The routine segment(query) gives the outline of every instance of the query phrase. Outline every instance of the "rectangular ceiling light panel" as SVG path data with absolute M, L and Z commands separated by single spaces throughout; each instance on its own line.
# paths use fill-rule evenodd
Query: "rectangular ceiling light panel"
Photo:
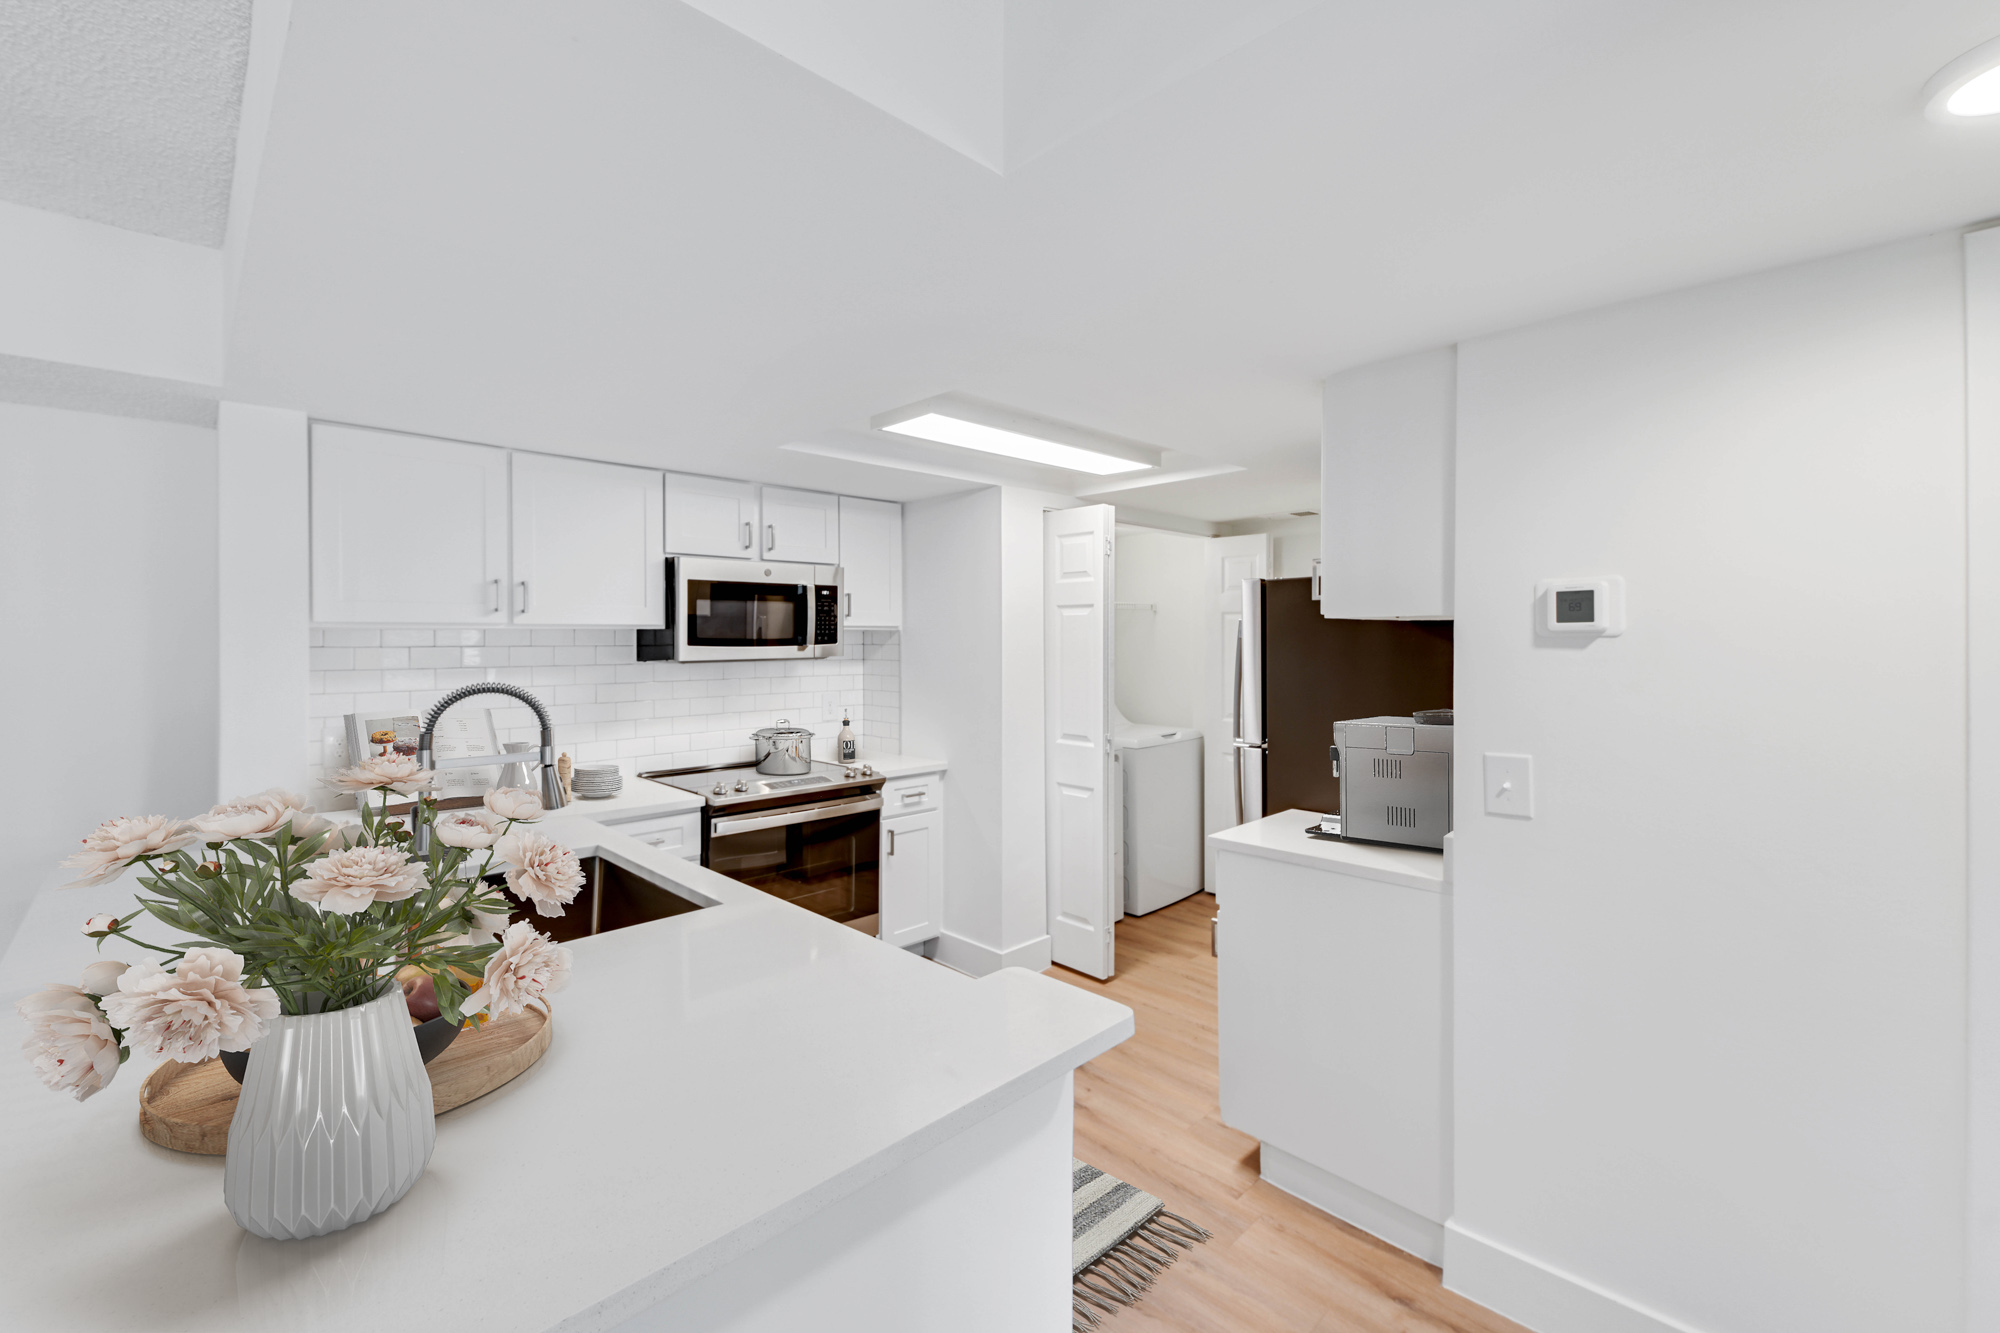
M 1101 442 L 1094 432 L 1053 422 L 1047 422 L 992 405 L 954 395 L 947 395 L 876 417 L 872 424 L 884 431 L 1067 470 L 1103 476 L 1139 471 L 1159 466 L 1156 451 L 1105 436 Z
M 1147 464 L 933 413 L 884 427 L 891 432 L 1095 475 L 1108 475 L 1145 469 Z

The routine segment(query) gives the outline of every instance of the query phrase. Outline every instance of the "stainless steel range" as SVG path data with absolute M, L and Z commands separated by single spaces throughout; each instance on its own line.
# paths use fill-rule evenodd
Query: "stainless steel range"
M 700 863 L 723 874 L 840 922 L 859 922 L 878 913 L 878 854 L 882 777 L 866 766 L 814 762 L 809 773 L 786 776 L 765 775 L 749 764 L 645 772 L 638 775 L 700 795 L 705 802 Z

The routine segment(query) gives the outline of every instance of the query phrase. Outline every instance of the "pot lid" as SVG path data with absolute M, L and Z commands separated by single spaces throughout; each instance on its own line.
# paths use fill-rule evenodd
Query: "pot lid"
M 801 737 L 809 739 L 815 734 L 806 728 L 790 724 L 788 720 L 780 719 L 777 724 L 752 732 L 753 738 L 772 740 L 783 738 L 787 739 Z

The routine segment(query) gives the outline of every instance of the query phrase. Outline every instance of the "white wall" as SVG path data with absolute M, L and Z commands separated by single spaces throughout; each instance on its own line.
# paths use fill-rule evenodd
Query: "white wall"
M 308 735 L 310 572 L 307 418 L 303 412 L 223 402 L 217 420 L 218 544 L 218 799 L 224 800 L 276 786 L 299 793 L 317 805 L 326 793 L 310 789 L 299 743 Z
M 945 921 L 937 955 L 969 972 L 991 970 L 970 959 L 999 951 L 1001 938 L 1001 750 L 1000 493 L 995 487 L 904 505 L 903 739 L 909 753 L 948 761 L 945 813 Z
M 1042 730 L 1042 515 L 1045 508 L 1074 506 L 1075 499 L 1012 488 L 987 488 L 904 505 L 905 623 L 901 645 L 901 739 L 908 754 L 947 760 L 945 924 L 936 957 L 976 976 L 1010 965 L 1042 970 L 1050 964 L 1046 917 L 1045 764 Z
M 212 804 L 216 769 L 216 435 L 210 429 L 0 403 L 0 624 L 7 625 L 7 651 L 0 654 L 0 699 L 6 700 L 8 762 L 0 767 L 0 804 L 7 810 L 9 835 L 0 849 L 0 939 L 8 937 L 33 888 L 57 876 L 56 865 L 97 822 L 117 814 L 195 814 Z
M 2000 228 L 1987 228 L 1965 237 L 1967 314 L 1969 767 L 1968 976 L 1968 1330 L 2000 1326 Z
M 1547 1333 L 1655 1329 L 1939 1333 L 1960 1328 L 1965 1150 L 1965 521 L 1961 279 L 1957 237 L 1934 237 L 1653 298 L 1461 345 L 1458 382 L 1457 507 L 1456 1201 L 1445 1281 Z M 1528 617 L 1537 578 L 1602 574 L 1627 579 L 1630 628 L 1622 638 L 1560 648 L 1533 638 Z M 1532 821 L 1482 815 L 1478 754 L 1531 752 L 1536 770 Z
M 1119 528 L 1116 538 L 1116 693 L 1119 708 L 1129 720 L 1187 727 L 1202 726 L 1207 603 L 1204 569 L 1205 538 L 1176 533 Z

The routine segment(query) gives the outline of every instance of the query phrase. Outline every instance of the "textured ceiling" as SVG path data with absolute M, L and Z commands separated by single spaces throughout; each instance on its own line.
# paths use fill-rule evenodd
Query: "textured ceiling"
M 223 243 L 250 23 L 250 0 L 13 0 L 0 7 L 0 199 L 209 247 Z

